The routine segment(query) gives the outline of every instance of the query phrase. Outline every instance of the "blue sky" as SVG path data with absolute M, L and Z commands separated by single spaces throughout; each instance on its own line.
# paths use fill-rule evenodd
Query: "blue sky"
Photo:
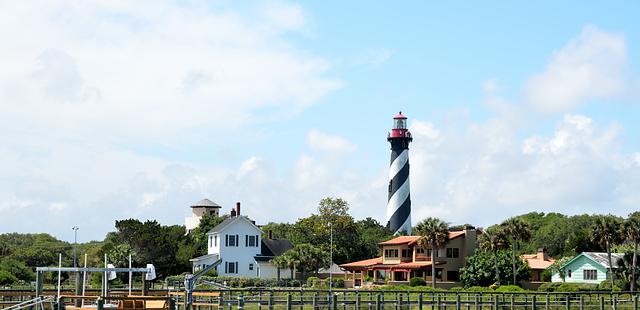
M 0 152 L 0 232 L 48 232 L 70 241 L 73 225 L 79 225 L 84 239 L 101 239 L 113 226 L 113 220 L 127 218 L 156 219 L 166 224 L 182 224 L 190 203 L 206 197 L 228 208 L 242 200 L 245 212 L 259 223 L 278 221 L 292 222 L 313 212 L 318 201 L 327 195 L 347 198 L 356 218 L 370 216 L 384 222 L 389 149 L 385 138 L 393 115 L 401 110 L 409 117 L 415 140 L 411 148 L 413 223 L 427 216 L 438 216 L 450 222 L 485 226 L 526 211 L 626 214 L 640 206 L 640 154 L 638 118 L 640 93 L 638 2 L 490 2 L 481 4 L 405 2 L 400 5 L 382 2 L 189 1 L 169 2 L 59 2 L 46 4 L 26 1 L 0 4 L 0 126 L 3 148 Z

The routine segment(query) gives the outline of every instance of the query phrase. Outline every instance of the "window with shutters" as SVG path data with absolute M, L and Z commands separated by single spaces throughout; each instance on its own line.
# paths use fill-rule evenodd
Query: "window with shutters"
M 246 238 L 246 246 L 249 247 L 257 247 L 258 243 L 257 241 L 258 237 L 257 235 L 247 235 Z
M 214 247 L 218 245 L 217 244 L 218 235 L 214 235 L 214 240 L 213 244 L 214 242 Z
M 225 235 L 226 242 L 225 245 L 229 247 L 237 247 L 239 242 L 238 241 L 238 235 Z
M 238 262 L 226 262 L 225 265 L 225 272 L 231 274 L 237 274 L 238 272 Z

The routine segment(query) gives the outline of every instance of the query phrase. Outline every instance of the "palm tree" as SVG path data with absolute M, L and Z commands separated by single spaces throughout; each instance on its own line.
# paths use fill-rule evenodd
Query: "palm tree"
M 636 289 L 636 280 L 637 256 L 638 256 L 637 252 L 638 245 L 640 242 L 640 212 L 634 212 L 628 215 L 628 219 L 624 223 L 624 230 L 623 230 L 626 240 L 633 243 L 634 247 L 632 259 L 632 267 L 630 288 L 633 293 Z
M 510 236 L 511 241 L 512 245 L 512 266 L 513 284 L 517 286 L 516 259 L 516 253 L 518 245 L 518 241 L 529 239 L 531 234 L 530 229 L 528 224 L 521 219 L 516 217 L 512 217 L 503 222 L 501 225 L 504 231 L 505 235 Z
M 488 252 L 492 252 L 494 257 L 494 262 L 496 277 L 496 283 L 499 287 L 501 281 L 500 276 L 499 266 L 498 259 L 498 251 L 505 248 L 508 244 L 508 243 L 504 234 L 504 230 L 499 227 L 485 230 L 482 234 L 479 241 L 479 246 L 483 251 Z
M 424 248 L 430 245 L 431 251 L 431 261 L 432 271 L 431 275 L 432 281 L 432 287 L 435 288 L 436 282 L 436 272 L 435 267 L 436 263 L 435 259 L 437 249 L 445 246 L 449 238 L 448 227 L 447 223 L 437 218 L 429 217 L 417 224 L 415 228 L 416 233 L 421 237 L 418 240 L 418 245 Z
M 272 263 L 277 267 L 277 281 L 280 282 L 281 278 L 281 276 L 280 269 L 284 269 L 289 267 L 288 264 L 286 257 L 284 255 L 280 255 L 280 256 L 275 257 L 269 261 Z
M 605 247 L 608 255 L 609 272 L 612 290 L 614 286 L 615 278 L 613 271 L 611 253 L 611 248 L 612 244 L 620 240 L 620 229 L 621 224 L 619 219 L 611 215 L 598 217 L 591 228 L 591 240 L 603 247 Z

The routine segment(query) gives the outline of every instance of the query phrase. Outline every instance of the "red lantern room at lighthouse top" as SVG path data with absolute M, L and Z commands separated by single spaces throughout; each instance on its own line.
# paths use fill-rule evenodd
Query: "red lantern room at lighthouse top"
M 407 138 L 411 139 L 411 134 L 407 128 L 407 117 L 402 114 L 402 112 L 400 112 L 392 119 L 394 119 L 393 128 L 391 132 L 388 136 L 388 139 L 399 138 Z

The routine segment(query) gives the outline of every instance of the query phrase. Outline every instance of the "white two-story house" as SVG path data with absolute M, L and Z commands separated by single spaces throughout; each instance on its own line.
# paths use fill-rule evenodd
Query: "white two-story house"
M 222 263 L 216 267 L 217 275 L 222 276 L 253 277 L 270 278 L 274 277 L 274 266 L 268 261 L 272 258 L 293 247 L 288 240 L 261 240 L 262 230 L 249 218 L 240 214 L 240 203 L 237 203 L 236 208 L 231 211 L 230 216 L 207 233 L 208 239 L 207 254 L 190 260 L 193 264 L 193 273 L 212 264 L 222 258 Z M 274 248 L 280 249 L 275 254 Z M 283 272 L 283 279 L 288 274 Z

